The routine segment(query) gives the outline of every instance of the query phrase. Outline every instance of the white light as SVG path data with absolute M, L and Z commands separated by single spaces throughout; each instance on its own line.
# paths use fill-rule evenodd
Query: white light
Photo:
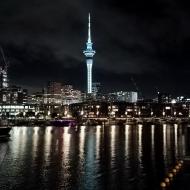
M 111 115 L 115 115 L 115 112 L 113 111 L 112 110 Z
M 171 103 L 174 104 L 176 103 L 176 100 L 174 99 L 172 99 Z
M 68 111 L 65 111 L 64 113 L 65 117 L 68 113 Z
M 183 115 L 180 111 L 179 114 L 179 115 Z

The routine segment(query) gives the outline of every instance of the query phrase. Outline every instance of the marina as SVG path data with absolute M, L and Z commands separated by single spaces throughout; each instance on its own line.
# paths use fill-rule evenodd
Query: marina
M 128 125 L 141 124 L 145 123 L 152 124 L 160 125 L 165 124 L 190 124 L 190 119 L 189 117 L 183 118 L 176 118 L 170 117 L 158 118 L 154 117 L 144 118 L 130 118 L 118 117 L 114 118 L 100 117 L 90 117 L 86 118 L 86 117 L 81 118 L 70 117 L 66 118 L 46 119 L 40 119 L 36 118 L 30 119 L 25 118 L 19 119 L 9 119 L 9 126 L 42 126 L 42 127 L 54 125 L 52 126 L 68 126 L 72 125 L 74 126 L 87 125 L 91 126 L 92 125 L 119 125 Z
M 183 1 L 116 1 L 112 0 L 104 1 L 45 0 L 21 1 L 3 0 L 0 4 L 0 120 L 0 190 L 185 190 L 190 189 L 190 99 L 190 58 L 189 54 L 190 30 L 189 22 L 190 16 L 188 7 Z

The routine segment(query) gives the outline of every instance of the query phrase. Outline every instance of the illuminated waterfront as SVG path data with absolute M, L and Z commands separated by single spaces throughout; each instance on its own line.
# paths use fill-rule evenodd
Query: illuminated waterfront
M 84 126 L 73 128 L 66 127 L 62 128 L 48 127 L 14 127 L 11 133 L 11 137 L 9 141 L 0 143 L 0 150 L 1 154 L 0 163 L 0 185 L 1 189 L 87 189 L 152 189 L 157 189 L 161 180 L 170 167 L 174 164 L 177 159 L 184 155 L 185 148 L 184 143 L 184 126 L 178 125 L 147 125 L 104 126 L 88 127 Z

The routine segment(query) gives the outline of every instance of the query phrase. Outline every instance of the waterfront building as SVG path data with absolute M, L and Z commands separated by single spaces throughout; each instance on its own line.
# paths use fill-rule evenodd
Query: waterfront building
M 92 45 L 93 45 L 91 38 L 91 26 L 90 15 L 89 13 L 88 30 L 88 39 L 86 45 L 86 50 L 83 51 L 84 54 L 86 58 L 87 70 L 87 91 L 88 95 L 90 93 L 92 93 L 92 71 L 93 61 L 93 57 L 95 54 L 96 53 L 94 49 L 93 51 Z
M 171 103 L 172 98 L 171 94 L 167 93 L 164 93 L 158 92 L 157 96 L 158 102 L 159 103 Z
M 138 100 L 138 94 L 137 92 L 129 91 L 124 92 L 122 91 L 118 91 L 120 92 L 115 92 L 110 94 L 109 97 L 110 100 L 115 101 L 120 101 L 132 103 L 136 103 Z
M 34 105 L 0 105 L 0 116 L 13 117 L 17 116 L 22 113 L 22 115 L 25 115 L 26 113 L 31 112 L 35 113 L 37 109 Z
M 91 101 L 89 105 L 89 102 L 84 102 L 76 104 L 73 104 L 69 106 L 72 115 L 73 115 L 81 117 L 89 117 L 87 116 L 94 117 L 108 117 L 115 118 L 113 117 L 124 118 L 149 118 L 154 120 L 156 117 L 157 119 L 161 118 L 170 119 L 172 123 L 173 122 L 172 120 L 176 118 L 186 118 L 186 119 L 190 117 L 190 104 L 188 103 L 176 103 L 175 105 L 171 103 L 165 103 L 161 104 L 153 102 L 152 103 L 148 102 L 142 102 L 132 103 L 121 101 L 110 102 L 104 101 L 106 102 L 100 101 Z
M 40 105 L 44 104 L 44 94 L 46 93 L 42 92 L 36 92 L 28 96 L 28 103 L 32 105 Z

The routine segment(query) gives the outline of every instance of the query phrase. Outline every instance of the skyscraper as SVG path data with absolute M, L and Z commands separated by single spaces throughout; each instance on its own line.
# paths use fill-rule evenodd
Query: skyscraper
M 90 14 L 89 12 L 88 31 L 88 39 L 86 43 L 86 50 L 83 51 L 84 55 L 86 56 L 87 72 L 87 93 L 92 93 L 92 73 L 93 57 L 96 52 L 94 51 L 96 50 L 93 50 L 92 46 L 93 44 L 91 40 L 91 25 L 90 18 Z
M 56 82 L 50 81 L 48 83 L 47 89 L 47 93 L 50 94 L 54 95 L 57 94 L 61 94 L 62 84 L 60 82 Z

